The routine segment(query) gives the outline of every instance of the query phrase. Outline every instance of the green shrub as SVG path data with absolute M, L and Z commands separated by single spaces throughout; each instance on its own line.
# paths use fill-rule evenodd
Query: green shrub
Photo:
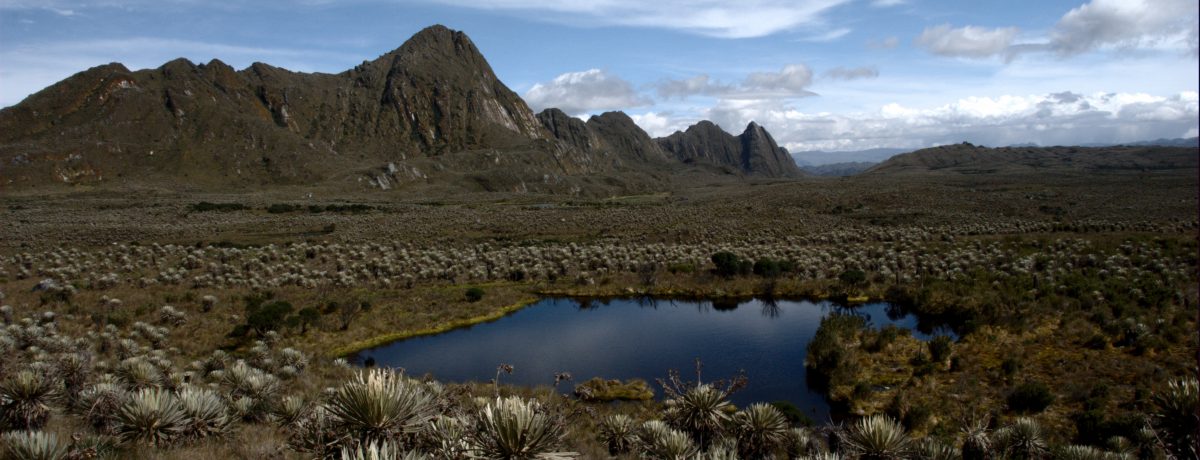
M 928 343 L 929 350 L 932 361 L 936 363 L 944 363 L 950 356 L 952 352 L 953 340 L 948 336 L 941 335 L 934 338 Z
M 469 287 L 465 292 L 465 297 L 468 302 L 476 302 L 480 300 L 484 297 L 485 292 L 482 288 L 478 287 Z
M 735 254 L 725 251 L 715 253 L 710 257 L 715 267 L 715 273 L 720 276 L 727 277 L 731 277 L 740 273 L 742 262 L 740 258 Z
M 862 270 L 854 269 L 847 269 L 840 274 L 838 278 L 845 286 L 858 286 L 862 284 L 866 281 L 866 274 Z
M 774 278 L 782 274 L 782 269 L 780 264 L 778 261 L 763 257 L 754 262 L 753 269 L 753 273 L 756 275 L 767 278 Z
M 242 203 L 214 203 L 203 201 L 191 205 L 190 209 L 194 212 L 207 212 L 211 211 L 226 212 L 244 210 L 249 208 Z
M 273 204 L 267 207 L 267 212 L 272 214 L 287 213 L 295 212 L 300 210 L 301 206 L 293 204 L 288 204 L 276 203 L 278 204 Z
M 1054 401 L 1055 397 L 1046 386 L 1040 382 L 1025 382 L 1015 388 L 1007 397 L 1007 402 L 1009 409 L 1015 412 L 1023 414 L 1034 413 L 1040 413 Z

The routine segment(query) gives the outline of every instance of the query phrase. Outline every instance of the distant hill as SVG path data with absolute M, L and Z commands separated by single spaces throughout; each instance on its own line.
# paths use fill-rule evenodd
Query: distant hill
M 851 176 L 859 174 L 869 169 L 877 164 L 876 162 L 849 162 L 845 163 L 836 163 L 820 165 L 813 165 L 801 166 L 800 169 L 810 174 L 818 176 L 837 177 Z
M 85 70 L 34 94 L 15 106 L 0 110 L 0 189 L 76 186 L 117 186 L 191 190 L 259 189 L 277 185 L 320 185 L 345 189 L 436 185 L 487 191 L 530 191 L 603 194 L 663 188 L 670 175 L 695 169 L 641 130 L 622 112 L 607 113 L 584 122 L 552 110 L 536 116 L 524 101 L 497 78 L 487 61 L 466 34 L 435 25 L 420 31 L 394 51 L 337 74 L 297 73 L 258 62 L 240 71 L 216 60 L 199 65 L 180 58 L 158 68 L 132 71 L 117 62 Z M 737 177 L 788 177 L 800 175 L 793 162 L 760 126 L 743 135 L 739 157 L 710 157 L 710 164 L 726 168 Z
M 1198 148 L 1147 146 L 1079 147 L 1012 147 L 992 148 L 963 143 L 929 148 L 896 156 L 868 170 L 865 174 L 901 174 L 924 173 L 959 174 L 1009 174 L 1055 172 L 1148 171 L 1198 168 Z
M 874 163 L 881 162 L 897 154 L 909 152 L 915 149 L 893 148 L 876 148 L 872 149 L 853 151 L 808 151 L 792 152 L 791 155 L 796 163 L 801 166 L 808 165 L 816 166 L 840 163 L 870 162 Z

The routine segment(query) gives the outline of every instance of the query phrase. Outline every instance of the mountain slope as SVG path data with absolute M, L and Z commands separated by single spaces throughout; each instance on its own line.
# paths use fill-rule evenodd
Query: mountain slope
M 768 177 L 795 177 L 805 175 L 797 166 L 786 150 L 778 146 L 768 132 L 756 123 L 751 122 L 740 136 L 730 135 L 714 123 L 707 121 L 701 121 L 682 132 L 678 131 L 664 138 L 657 139 L 659 145 L 677 159 L 685 163 L 714 165 L 734 168 L 744 174 Z
M 1146 146 L 1138 147 L 1121 146 L 1107 147 L 1013 147 L 991 148 L 964 143 L 930 148 L 898 155 L 868 170 L 866 174 L 1009 174 L 1032 173 L 1068 173 L 1114 171 L 1148 171 L 1178 169 L 1196 169 L 1198 164 L 1198 150 L 1194 148 Z

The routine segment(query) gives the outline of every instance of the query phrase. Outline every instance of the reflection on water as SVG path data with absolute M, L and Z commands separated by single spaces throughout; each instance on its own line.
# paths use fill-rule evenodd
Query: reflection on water
M 916 317 L 883 302 L 848 308 L 824 302 L 773 300 L 732 301 L 728 300 L 692 301 L 647 298 L 591 299 L 550 298 L 494 322 L 435 335 L 405 340 L 358 353 L 353 359 L 360 364 L 371 358 L 380 366 L 402 367 L 412 375 L 431 374 L 440 381 L 490 381 L 499 363 L 513 364 L 515 372 L 502 378 L 503 383 L 527 385 L 552 385 L 555 373 L 569 371 L 578 383 L 596 376 L 621 379 L 641 378 L 651 382 L 666 377 L 668 369 L 679 369 L 689 376 L 696 358 L 702 359 L 705 381 L 731 377 L 744 369 L 750 384 L 731 398 L 740 406 L 757 401 L 788 400 L 819 422 L 829 417 L 829 405 L 820 394 L 810 388 L 804 363 L 807 345 L 825 315 L 835 311 L 863 316 L 873 328 L 891 325 L 912 330 L 918 338 L 927 339 L 939 331 L 931 325 L 918 325 Z M 569 392 L 573 385 L 559 385 L 560 390 Z

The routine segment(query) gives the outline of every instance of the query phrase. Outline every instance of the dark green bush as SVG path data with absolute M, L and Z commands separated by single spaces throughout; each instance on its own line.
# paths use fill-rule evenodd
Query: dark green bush
M 760 258 L 753 264 L 753 273 L 756 275 L 768 278 L 778 277 L 782 272 L 781 264 L 777 261 L 769 258 Z
M 944 363 L 946 359 L 948 359 L 952 353 L 953 341 L 949 336 L 940 335 L 934 338 L 928 343 L 928 347 L 932 361 L 936 363 Z
M 194 212 L 205 212 L 214 211 L 223 212 L 236 211 L 248 209 L 248 207 L 240 203 L 214 203 L 203 201 L 191 205 L 190 209 Z
M 256 333 L 260 335 L 270 331 L 276 330 L 283 326 L 284 322 L 288 315 L 292 313 L 293 307 L 289 302 L 283 301 L 275 301 L 255 307 L 247 306 L 246 325 Z
M 711 259 L 715 267 L 715 273 L 720 276 L 727 277 L 731 277 L 737 275 L 741 270 L 742 261 L 738 256 L 730 252 L 723 251 L 712 254 Z
M 267 212 L 275 214 L 282 213 L 288 213 L 297 211 L 301 209 L 301 206 L 292 204 L 273 204 L 267 207 Z
M 476 302 L 482 299 L 485 293 L 483 289 L 478 287 L 469 287 L 465 292 L 465 297 L 467 301 L 472 302 Z
M 866 274 L 862 270 L 854 269 L 847 269 L 840 274 L 838 278 L 845 286 L 856 286 L 860 285 L 866 281 Z
M 1026 382 L 1017 386 L 1007 397 L 1007 403 L 1010 410 L 1021 414 L 1038 413 L 1042 412 L 1047 407 L 1054 402 L 1055 397 L 1046 386 L 1040 382 Z

